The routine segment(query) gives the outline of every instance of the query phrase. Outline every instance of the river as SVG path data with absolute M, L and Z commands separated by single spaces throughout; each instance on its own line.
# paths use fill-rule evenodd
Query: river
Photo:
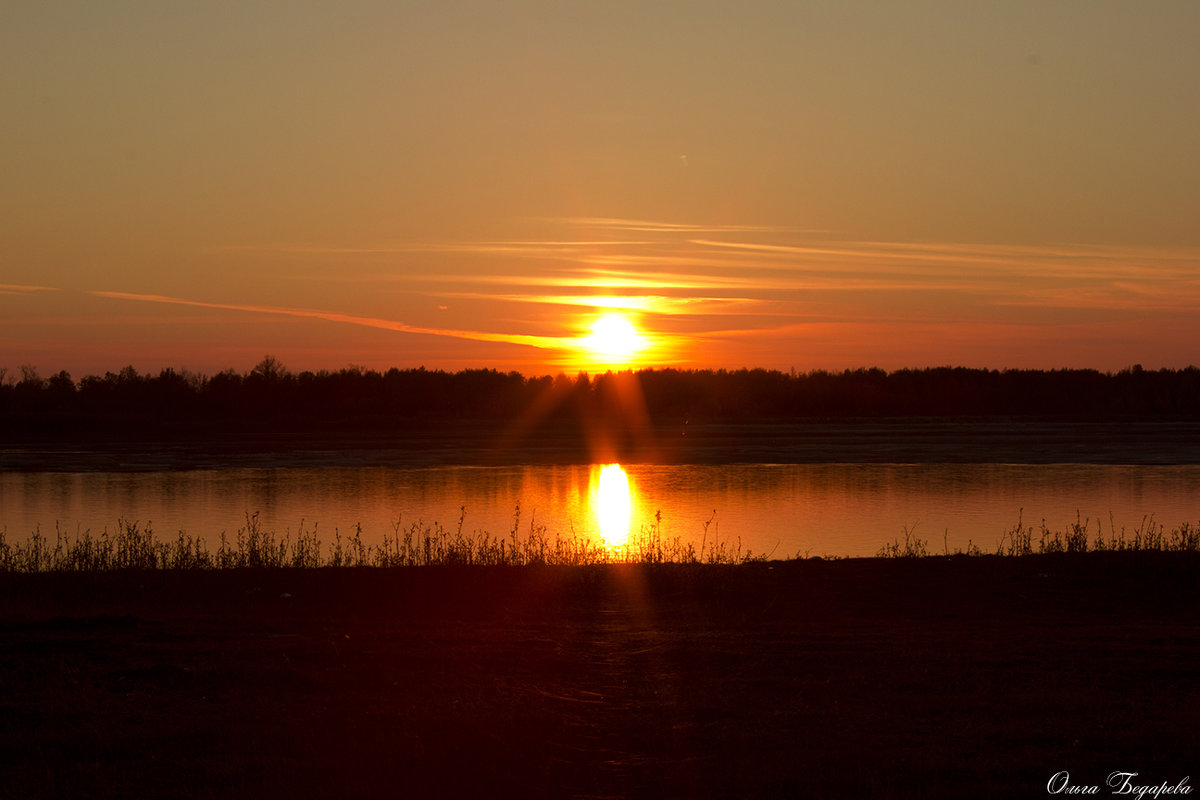
M 44 534 L 114 531 L 120 519 L 152 528 L 159 537 L 172 538 L 181 531 L 214 545 L 223 532 L 231 537 L 255 514 L 260 528 L 281 535 L 316 529 L 324 541 L 360 528 L 367 544 L 414 525 L 498 536 L 544 528 L 546 536 L 581 536 L 613 543 L 656 525 L 662 536 L 709 549 L 717 544 L 770 556 L 871 556 L 907 532 L 926 541 L 932 554 L 974 546 L 991 553 L 1018 520 L 1060 531 L 1079 520 L 1087 522 L 1090 537 L 1138 529 L 1149 518 L 1170 528 L 1200 519 L 1200 464 L 874 464 L 749 464 L 627 464 L 603 481 L 601 465 L 540 464 L 517 466 L 283 466 L 146 471 L 7 471 L 0 473 L 0 526 L 11 543 L 39 529 Z

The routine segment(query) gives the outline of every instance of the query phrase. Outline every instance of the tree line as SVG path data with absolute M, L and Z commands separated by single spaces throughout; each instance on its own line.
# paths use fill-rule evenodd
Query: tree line
M 761 369 L 719 370 L 649 369 L 616 373 L 528 377 L 517 373 L 475 368 L 456 372 L 420 369 L 378 371 L 354 367 L 333 371 L 291 371 L 269 356 L 245 374 L 229 371 L 204 376 L 165 368 L 155 375 L 130 368 L 75 380 L 64 371 L 45 378 L 28 366 L 16 374 L 0 368 L 0 429 L 10 434 L 81 430 L 107 425 L 178 427 L 242 426 L 258 430 L 371 429 L 412 426 L 435 421 L 500 421 L 532 416 L 543 422 L 634 414 L 654 423 L 721 423 L 855 417 L 978 416 L 1104 418 L 1192 418 L 1200 416 L 1200 368 L 1146 370 L 1136 366 L 1113 373 L 1087 369 L 1037 370 L 996 370 L 950 367 L 896 370 L 867 369 L 790 373 Z

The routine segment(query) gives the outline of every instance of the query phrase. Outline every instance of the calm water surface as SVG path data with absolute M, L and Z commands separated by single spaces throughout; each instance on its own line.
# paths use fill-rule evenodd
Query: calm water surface
M 801 465 L 631 466 L 603 480 L 601 466 L 445 467 L 424 468 L 336 467 L 202 470 L 129 473 L 8 472 L 0 475 L 0 526 L 12 541 L 39 528 L 52 536 L 56 525 L 67 532 L 114 530 L 118 519 L 140 522 L 167 539 L 181 530 L 215 544 L 222 531 L 232 535 L 256 512 L 263 528 L 281 534 L 316 527 L 326 541 L 361 524 L 367 543 L 415 523 L 457 529 L 461 516 L 463 531 L 507 534 L 516 523 L 524 536 L 531 524 L 544 525 L 548 535 L 620 538 L 626 524 L 634 531 L 652 524 L 660 511 L 662 534 L 697 543 L 717 539 L 776 557 L 799 555 L 873 555 L 908 529 L 928 541 L 932 552 L 965 547 L 971 542 L 991 551 L 1022 514 L 1027 525 L 1044 521 L 1056 531 L 1083 516 L 1094 539 L 1098 521 L 1107 537 L 1111 525 L 1133 531 L 1149 515 L 1169 528 L 1200 519 L 1200 466 L 1020 465 L 962 464 L 891 465 L 857 464 Z

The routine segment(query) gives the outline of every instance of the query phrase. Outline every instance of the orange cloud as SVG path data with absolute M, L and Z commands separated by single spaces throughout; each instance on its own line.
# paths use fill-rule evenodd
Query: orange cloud
M 60 290 L 54 287 L 50 287 L 35 285 L 7 284 L 0 284 L 0 294 L 20 295 L 46 291 L 55 292 Z
M 662 295 L 558 295 L 550 294 L 536 295 L 439 292 L 436 296 L 445 297 L 512 302 L 630 310 L 663 315 L 699 314 L 714 315 L 733 313 L 748 313 L 748 309 L 739 307 L 757 306 L 768 301 L 753 298 L 739 297 L 681 297 Z M 762 313 L 757 309 L 752 313 Z
M 619 230 L 638 232 L 678 233 L 697 232 L 791 232 L 803 232 L 798 228 L 785 227 L 746 225 L 715 225 L 676 223 L 657 221 L 600 217 L 565 217 L 563 218 L 552 218 L 546 221 L 588 228 Z
M 508 334 L 419 327 L 392 320 L 359 316 L 321 310 L 251 305 L 212 303 L 165 296 L 107 291 L 90 291 L 91 295 L 113 299 L 180 305 L 204 308 L 315 319 L 407 333 L 441 336 L 478 341 L 497 342 L 551 349 L 565 349 L 575 346 L 575 340 L 571 338 Z

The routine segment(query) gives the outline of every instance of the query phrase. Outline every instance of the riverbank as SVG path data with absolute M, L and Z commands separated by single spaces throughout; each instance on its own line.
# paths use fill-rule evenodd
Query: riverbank
M 1042 797 L 1052 776 L 1067 769 L 1073 783 L 1101 784 L 1113 770 L 1135 771 L 1149 784 L 1195 776 L 1200 739 L 1193 712 L 1200 707 L 1200 557 L 1193 553 L 1129 552 L 1047 556 L 778 562 L 742 565 L 184 571 L 0 575 L 0 754 L 3 796 L 188 797 L 341 796 Z

